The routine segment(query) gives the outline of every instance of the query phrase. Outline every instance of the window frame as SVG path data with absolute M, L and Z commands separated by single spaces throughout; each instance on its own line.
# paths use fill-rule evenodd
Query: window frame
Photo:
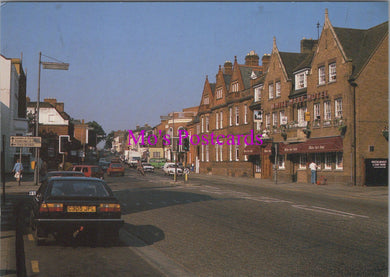
M 279 81 L 275 82 L 275 98 L 281 97 L 281 83 L 282 82 Z
M 335 118 L 342 118 L 343 116 L 343 106 L 342 99 L 341 97 L 336 99 L 335 100 Z
M 325 66 L 323 65 L 318 67 L 318 85 L 323 85 L 327 82 L 326 81 Z
M 270 100 L 274 99 L 274 83 L 270 83 L 269 85 L 268 83 L 268 99 Z
M 336 62 L 331 62 L 333 63 L 329 63 L 328 68 L 328 73 L 329 83 L 336 82 L 337 78 Z
M 332 116 L 331 118 L 331 101 L 329 100 L 325 101 L 324 102 L 324 112 L 323 110 L 324 116 L 324 120 L 331 120 Z

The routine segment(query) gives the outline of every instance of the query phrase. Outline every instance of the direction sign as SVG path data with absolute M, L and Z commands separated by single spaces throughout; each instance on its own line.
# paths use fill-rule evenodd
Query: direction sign
M 11 136 L 10 139 L 10 146 L 13 147 L 41 147 L 41 137 L 35 137 L 17 136 Z

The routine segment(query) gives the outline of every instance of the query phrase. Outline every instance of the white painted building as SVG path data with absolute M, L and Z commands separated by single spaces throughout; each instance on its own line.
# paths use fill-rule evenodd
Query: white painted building
M 1 138 L 5 138 L 5 172 L 9 172 L 12 170 L 14 163 L 15 155 L 19 154 L 20 148 L 10 147 L 10 136 L 26 136 L 28 129 L 28 121 L 25 115 L 25 101 L 26 94 L 25 87 L 26 77 L 22 67 L 21 59 L 11 59 L 0 55 L 0 130 Z M 23 147 L 22 151 L 23 157 L 29 157 L 29 149 Z M 23 160 L 25 171 L 29 171 L 30 164 L 28 160 Z M 19 104 L 23 102 L 24 106 Z

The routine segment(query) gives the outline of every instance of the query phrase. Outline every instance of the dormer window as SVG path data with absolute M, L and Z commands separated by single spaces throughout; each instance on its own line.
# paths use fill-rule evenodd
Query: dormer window
M 223 96 L 223 92 L 222 88 L 218 88 L 216 92 L 216 97 L 217 99 L 221 99 Z
M 238 92 L 239 90 L 239 86 L 238 82 L 234 82 L 232 85 L 232 92 Z
M 336 63 L 333 63 L 329 64 L 329 82 L 335 82 L 336 80 Z
M 305 72 L 302 72 L 295 74 L 295 90 L 299 90 L 307 87 L 307 71 L 303 71 Z

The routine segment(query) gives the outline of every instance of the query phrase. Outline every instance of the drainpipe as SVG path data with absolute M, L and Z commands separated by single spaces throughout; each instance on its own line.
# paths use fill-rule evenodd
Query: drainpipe
M 357 154 L 356 135 L 356 91 L 357 83 L 356 83 L 354 78 L 351 77 L 348 81 L 353 89 L 353 164 L 352 168 L 353 172 L 352 175 L 353 181 L 353 185 L 355 186 L 357 185 L 356 180 L 357 182 L 357 175 L 356 177 L 357 171 Z

